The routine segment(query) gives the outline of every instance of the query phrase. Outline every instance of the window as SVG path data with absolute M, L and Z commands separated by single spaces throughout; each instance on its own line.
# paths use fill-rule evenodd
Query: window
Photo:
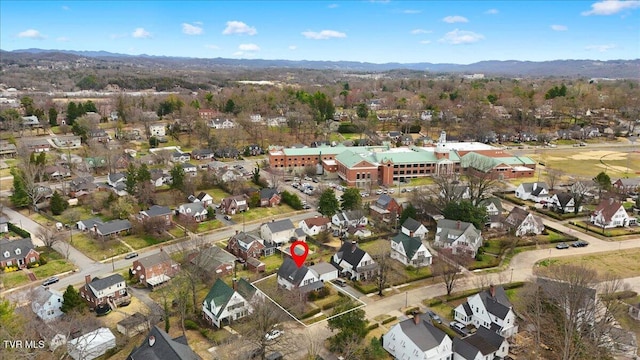
M 18 255 L 22 254 L 21 253 L 21 249 L 19 248 L 18 248 L 15 250 L 15 254 Z
M 8 258 L 10 256 L 10 252 L 9 251 L 5 251 L 3 255 L 4 255 L 5 258 Z

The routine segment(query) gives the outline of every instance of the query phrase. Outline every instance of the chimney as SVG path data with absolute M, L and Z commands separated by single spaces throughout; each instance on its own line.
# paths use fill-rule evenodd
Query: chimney
M 232 287 L 234 291 L 237 290 L 237 279 L 234 277 L 232 280 Z
M 538 184 L 536 183 L 538 182 L 534 182 L 532 188 L 532 190 L 536 190 Z
M 457 225 L 456 223 L 457 227 L 457 229 L 461 229 L 461 222 L 459 221 L 457 221 Z
M 235 234 L 238 234 L 240 232 L 237 230 L 235 230 Z
M 85 275 L 85 283 L 88 284 L 91 282 L 91 276 L 89 275 Z
M 613 198 L 609 198 L 609 205 L 613 205 L 614 201 L 614 199 Z
M 420 323 L 420 317 L 418 312 L 414 312 L 413 317 L 414 323 L 415 325 L 419 325 Z
M 491 284 L 489 288 L 489 291 L 492 298 L 495 298 L 495 288 L 493 284 Z
M 162 245 L 160 248 L 160 252 L 163 252 L 163 248 Z
M 357 247 L 357 243 L 354 239 L 354 241 L 352 241 L 352 245 L 351 250 L 352 253 L 355 252 L 355 251 Z

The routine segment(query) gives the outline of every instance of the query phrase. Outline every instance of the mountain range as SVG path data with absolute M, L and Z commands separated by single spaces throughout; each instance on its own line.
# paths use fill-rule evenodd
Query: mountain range
M 493 60 L 478 62 L 466 65 L 449 63 L 387 63 L 381 64 L 350 61 L 310 61 L 249 59 L 207 58 L 196 58 L 124 54 L 99 51 L 49 50 L 33 48 L 9 51 L 0 50 L 0 62 L 5 63 L 32 61 L 74 61 L 82 58 L 99 60 L 105 62 L 115 62 L 138 63 L 143 65 L 162 66 L 177 68 L 199 68 L 210 69 L 231 67 L 236 68 L 254 69 L 277 68 L 329 70 L 348 72 L 382 72 L 394 70 L 404 70 L 423 71 L 431 73 L 455 73 L 470 74 L 479 73 L 496 76 L 521 77 L 571 77 L 594 78 L 611 78 L 618 79 L 625 78 L 640 79 L 640 59 L 628 60 L 611 60 L 607 61 L 587 60 L 519 61 L 514 60 L 502 61 Z

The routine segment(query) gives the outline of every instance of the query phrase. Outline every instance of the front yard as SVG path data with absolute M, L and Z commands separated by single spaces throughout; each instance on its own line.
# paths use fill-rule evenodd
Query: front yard
M 80 251 L 87 256 L 95 261 L 100 261 L 105 259 L 105 258 L 130 252 L 129 248 L 116 239 L 110 239 L 103 241 L 99 239 L 92 239 L 85 233 L 74 235 L 72 246 Z
M 295 210 L 289 206 L 285 204 L 281 204 L 274 207 L 267 207 L 253 208 L 246 212 L 241 213 L 237 214 L 231 216 L 232 220 L 237 223 L 248 222 L 261 219 L 266 222 L 270 218 L 275 216 L 294 212 Z

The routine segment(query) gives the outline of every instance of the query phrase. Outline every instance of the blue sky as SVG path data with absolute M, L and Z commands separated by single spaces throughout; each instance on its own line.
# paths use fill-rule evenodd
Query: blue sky
M 211 58 L 230 58 L 353 61 L 380 63 L 393 62 L 405 63 L 422 62 L 467 64 L 484 60 L 523 60 L 538 61 L 562 59 L 586 59 L 603 60 L 640 58 L 640 0 L 571 1 L 365 1 L 112 1 L 22 1 L 2 0 L 0 4 L 0 49 L 9 50 L 30 48 L 107 51 L 120 53 Z

